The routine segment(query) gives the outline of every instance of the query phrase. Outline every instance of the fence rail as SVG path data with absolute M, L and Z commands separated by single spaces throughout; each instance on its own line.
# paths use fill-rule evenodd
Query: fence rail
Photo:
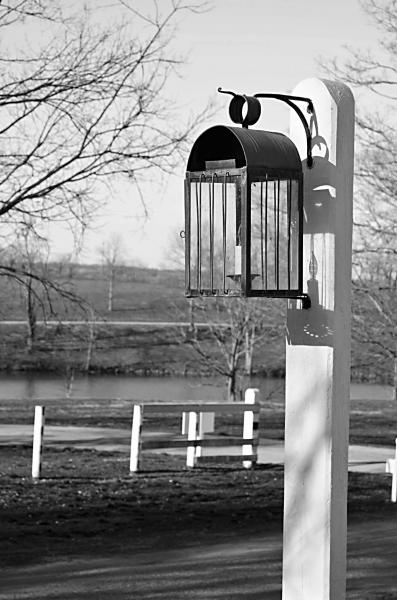
M 146 449 L 161 448 L 180 448 L 186 447 L 186 467 L 195 467 L 198 461 L 216 459 L 217 457 L 204 456 L 201 448 L 213 448 L 229 446 L 241 446 L 241 454 L 238 458 L 228 454 L 221 456 L 232 460 L 239 460 L 245 468 L 251 468 L 257 461 L 259 408 L 258 400 L 258 390 L 251 388 L 245 391 L 245 402 L 229 403 L 196 403 L 152 403 L 136 405 L 134 407 L 131 442 L 130 465 L 130 473 L 137 473 L 141 468 L 142 451 Z M 146 441 L 142 441 L 142 429 L 145 416 L 156 414 L 160 415 L 171 413 L 182 414 L 182 433 L 187 437 L 179 440 L 174 438 Z M 214 431 L 214 422 L 215 414 L 236 414 L 243 415 L 243 434 L 241 438 L 203 438 L 206 434 Z

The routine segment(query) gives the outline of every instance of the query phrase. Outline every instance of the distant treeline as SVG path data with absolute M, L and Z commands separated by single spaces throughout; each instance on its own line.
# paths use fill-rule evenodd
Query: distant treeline
M 189 341 L 196 321 L 213 323 L 223 317 L 216 299 L 199 303 L 186 299 L 184 293 L 184 273 L 180 270 L 163 270 L 121 265 L 117 265 L 113 274 L 112 310 L 108 311 L 109 274 L 105 265 L 83 265 L 72 263 L 50 263 L 45 266 L 47 276 L 83 302 L 68 301 L 54 294 L 50 305 L 42 292 L 37 288 L 38 297 L 34 305 L 36 324 L 33 342 L 27 345 L 28 327 L 24 324 L 16 326 L 1 325 L 0 370 L 27 370 L 64 372 L 70 369 L 89 372 L 123 372 L 152 375 L 189 374 L 211 374 L 211 359 L 205 364 L 198 361 Z M 284 338 L 283 334 L 285 307 L 284 301 L 263 300 L 263 318 L 280 330 L 280 335 L 261 339 L 253 351 L 252 373 L 274 376 L 284 376 Z M 353 319 L 352 362 L 352 378 L 357 381 L 375 381 L 392 384 L 393 365 L 385 359 L 374 360 L 374 354 L 369 344 L 360 342 L 360 331 Z M 0 293 L 0 319 L 5 320 L 28 320 L 24 291 L 11 279 L 3 278 Z M 100 325 L 102 320 L 113 321 L 135 321 L 154 322 L 152 327 L 116 326 Z M 208 356 L 215 355 L 219 350 L 203 329 L 199 331 Z M 191 327 L 156 327 L 155 322 L 191 322 Z M 84 325 L 74 326 L 62 324 L 63 320 L 87 321 Z M 60 321 L 57 326 L 44 326 L 36 323 L 43 320 Z M 37 265 L 37 272 L 43 269 L 43 265 Z

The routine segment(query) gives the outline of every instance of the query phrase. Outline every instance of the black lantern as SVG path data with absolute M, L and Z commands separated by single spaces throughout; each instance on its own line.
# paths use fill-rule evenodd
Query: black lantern
M 301 158 L 293 142 L 283 134 L 248 128 L 260 116 L 260 104 L 256 97 L 244 97 L 233 94 L 229 110 L 232 120 L 242 124 L 243 128 L 219 125 L 210 128 L 200 135 L 193 146 L 188 161 L 185 185 L 186 296 L 190 297 L 205 296 L 229 296 L 301 298 L 306 308 L 311 303 L 303 290 L 302 258 L 303 248 L 303 178 Z M 244 117 L 243 104 L 247 105 Z

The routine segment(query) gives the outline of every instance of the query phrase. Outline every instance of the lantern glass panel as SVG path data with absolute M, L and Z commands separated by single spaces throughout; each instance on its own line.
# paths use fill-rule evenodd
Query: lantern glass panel
M 241 246 L 241 177 L 237 175 L 211 173 L 213 174 L 189 174 L 187 179 L 188 215 L 189 221 L 186 225 L 189 262 L 186 275 L 187 279 L 186 283 L 188 295 L 236 295 L 241 287 L 242 257 Z
M 251 201 L 251 232 L 250 253 L 251 291 L 267 292 L 275 294 L 279 292 L 287 294 L 292 291 L 298 291 L 299 285 L 299 200 L 299 181 L 292 179 L 265 179 L 252 182 L 250 187 Z

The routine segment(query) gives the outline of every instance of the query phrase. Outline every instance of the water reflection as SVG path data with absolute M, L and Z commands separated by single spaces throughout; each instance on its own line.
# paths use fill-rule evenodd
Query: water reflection
M 126 375 L 96 375 L 94 376 L 75 376 L 71 391 L 71 397 L 98 398 L 124 398 L 142 401 L 183 401 L 192 400 L 213 401 L 226 400 L 226 382 L 216 378 L 138 377 Z M 64 377 L 55 375 L 19 374 L 0 374 L 0 399 L 23 398 L 65 398 L 69 384 Z M 393 392 L 392 387 L 372 384 L 351 384 L 351 398 L 356 399 L 392 399 Z M 252 380 L 251 385 L 260 389 L 262 398 L 277 397 L 283 397 L 284 391 L 284 380 L 268 378 L 256 378 Z

